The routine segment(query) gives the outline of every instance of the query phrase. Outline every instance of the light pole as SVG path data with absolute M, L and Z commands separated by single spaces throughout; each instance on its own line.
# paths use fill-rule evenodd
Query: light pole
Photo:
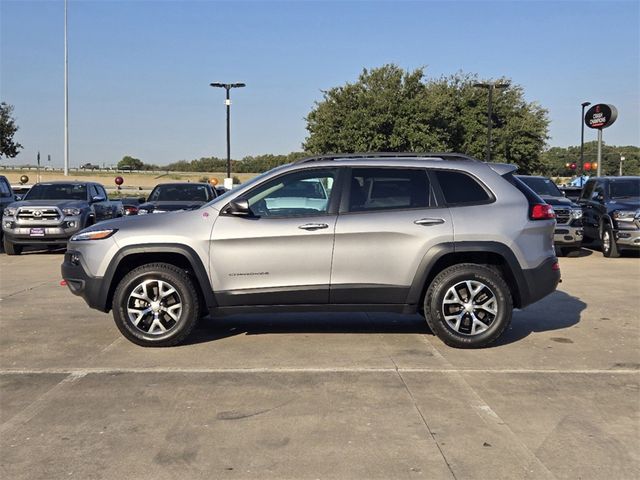
M 619 176 L 622 176 L 622 165 L 625 158 L 624 156 L 620 155 L 619 170 Z
M 592 103 L 588 102 L 584 102 L 580 105 L 582 106 L 581 121 L 581 135 L 580 158 L 580 186 L 583 186 L 583 181 L 582 179 L 584 175 L 584 169 L 583 171 L 584 163 L 584 132 L 585 122 L 584 115 L 585 117 L 584 109 Z
M 492 132 L 492 114 L 493 92 L 495 88 L 502 89 L 506 89 L 511 84 L 507 83 L 497 83 L 475 83 L 474 86 L 480 88 L 485 88 L 488 90 L 487 135 L 486 162 L 490 162 L 491 156 Z
M 233 88 L 241 88 L 247 85 L 244 83 L 223 83 L 215 82 L 210 84 L 211 87 L 224 88 L 226 91 L 226 98 L 225 102 L 226 108 L 226 128 L 227 150 L 227 179 L 230 179 L 225 182 L 225 187 L 230 188 L 232 187 L 230 146 L 230 107 L 231 103 L 230 96 L 230 90 Z
M 69 119 L 68 96 L 68 52 L 67 29 L 67 0 L 65 0 L 64 5 L 64 161 L 63 170 L 64 176 L 68 176 L 69 166 L 69 131 L 68 127 Z

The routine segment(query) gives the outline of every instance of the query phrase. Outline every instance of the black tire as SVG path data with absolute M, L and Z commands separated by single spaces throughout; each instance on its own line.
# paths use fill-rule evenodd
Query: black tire
M 601 242 L 603 256 L 609 258 L 616 258 L 620 257 L 620 252 L 616 243 L 615 239 L 615 235 L 612 228 L 610 224 L 605 224 L 602 231 Z
M 165 263 L 154 263 L 140 266 L 127 274 L 120 282 L 115 290 L 112 305 L 114 320 L 121 333 L 129 340 L 138 345 L 146 347 L 165 347 L 177 345 L 185 340 L 197 324 L 200 308 L 196 287 L 187 273 L 181 269 L 173 265 Z M 136 326 L 128 315 L 134 307 L 138 311 L 147 311 L 152 309 L 154 303 L 156 308 L 165 309 L 158 311 L 151 311 L 141 316 L 139 322 L 140 328 Z M 179 302 L 181 306 L 176 322 L 172 319 L 166 305 L 162 305 L 166 297 L 169 307 L 174 308 Z M 163 298 L 158 295 L 162 287 L 156 282 L 163 282 L 172 288 L 176 292 Z M 149 293 L 145 297 L 155 301 L 150 303 L 133 296 L 134 291 L 139 292 L 141 288 L 146 288 Z M 155 333 L 155 328 L 166 328 L 165 332 Z M 143 282 L 146 286 L 142 287 Z
M 508 286 L 497 270 L 479 264 L 463 263 L 446 268 L 435 277 L 428 289 L 425 297 L 424 310 L 427 323 L 431 330 L 447 345 L 458 348 L 479 348 L 487 346 L 498 338 L 508 326 L 511 320 L 513 307 L 512 297 Z M 445 298 L 453 288 L 467 281 L 485 286 L 482 290 L 477 290 L 473 299 L 465 298 L 471 309 L 472 300 L 480 299 L 478 310 L 474 308 L 472 313 L 458 313 L 461 317 L 458 332 L 445 319 L 445 308 L 454 308 L 453 304 L 445 307 Z M 480 322 L 486 329 L 477 333 L 472 333 L 475 328 L 471 315 L 484 315 L 485 323 Z M 488 315 L 482 305 L 486 305 L 495 301 L 495 315 Z M 462 290 L 456 293 L 461 299 L 465 291 L 469 294 L 469 289 L 462 285 Z M 468 333 L 459 331 L 466 329 L 465 325 L 473 322 Z M 482 300 L 483 295 L 490 300 Z M 482 319 L 475 317 L 478 322 Z
M 555 247 L 556 258 L 557 257 L 562 257 L 566 256 L 567 252 L 567 249 L 560 247 Z
M 19 255 L 21 254 L 23 249 L 23 245 L 18 245 L 11 242 L 5 237 L 3 239 L 3 246 L 4 250 L 7 255 Z

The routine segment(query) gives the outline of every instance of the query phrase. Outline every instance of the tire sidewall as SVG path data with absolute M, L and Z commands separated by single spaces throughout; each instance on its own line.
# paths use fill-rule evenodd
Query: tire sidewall
M 144 346 L 162 346 L 174 344 L 174 340 L 187 335 L 192 329 L 197 316 L 197 297 L 194 286 L 186 276 L 182 276 L 168 269 L 160 268 L 150 268 L 140 267 L 126 275 L 116 289 L 112 305 L 115 323 L 125 337 L 136 344 Z M 177 291 L 182 303 L 182 311 L 178 324 L 165 334 L 157 336 L 146 334 L 134 326 L 129 320 L 127 312 L 127 302 L 130 294 L 142 281 L 151 280 L 163 280 L 171 284 Z
M 429 312 L 431 322 L 429 324 L 440 339 L 449 345 L 460 348 L 476 348 L 485 346 L 500 336 L 511 320 L 512 312 L 512 300 L 508 287 L 499 275 L 488 268 L 470 266 L 465 269 L 446 271 L 442 272 L 433 282 L 433 288 L 428 297 L 429 304 L 425 310 Z M 498 306 L 498 314 L 493 322 L 486 331 L 476 335 L 466 335 L 455 332 L 448 324 L 444 318 L 442 310 L 443 300 L 450 287 L 467 280 L 483 282 L 494 292 Z

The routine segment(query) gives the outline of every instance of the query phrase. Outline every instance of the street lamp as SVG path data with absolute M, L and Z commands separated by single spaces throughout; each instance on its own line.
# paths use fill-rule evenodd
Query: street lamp
M 619 176 L 622 176 L 622 168 L 623 162 L 625 159 L 625 157 L 621 155 L 620 154 L 619 171 Z
M 585 108 L 592 104 L 589 102 L 584 102 L 580 105 L 582 106 L 581 121 L 581 135 L 580 158 L 580 187 L 583 183 L 582 179 L 584 175 L 583 165 L 584 167 L 584 129 L 585 125 L 584 112 Z
M 230 90 L 233 88 L 241 88 L 247 85 L 244 83 L 223 83 L 215 82 L 210 84 L 211 87 L 225 88 L 226 92 L 226 98 L 225 102 L 226 108 L 226 116 L 227 158 L 227 177 L 228 181 L 225 181 L 225 187 L 230 188 L 232 187 L 231 172 L 230 140 L 230 107 L 231 103 L 230 96 Z
M 493 90 L 497 88 L 500 89 L 505 89 L 509 87 L 510 83 L 475 83 L 474 86 L 480 88 L 486 88 L 488 91 L 488 104 L 487 127 L 487 138 L 486 161 L 490 163 L 491 155 L 491 148 L 492 138 L 491 134 L 492 128 L 492 110 L 493 94 Z

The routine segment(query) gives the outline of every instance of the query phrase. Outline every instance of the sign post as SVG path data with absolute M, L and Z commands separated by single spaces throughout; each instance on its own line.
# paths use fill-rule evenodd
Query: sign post
M 612 125 L 616 121 L 618 113 L 615 106 L 608 104 L 596 104 L 589 109 L 585 115 L 584 122 L 590 128 L 598 130 L 597 164 L 597 176 L 601 176 L 602 154 L 602 130 Z

